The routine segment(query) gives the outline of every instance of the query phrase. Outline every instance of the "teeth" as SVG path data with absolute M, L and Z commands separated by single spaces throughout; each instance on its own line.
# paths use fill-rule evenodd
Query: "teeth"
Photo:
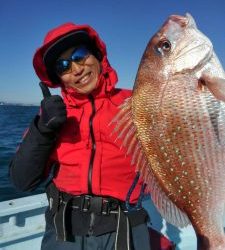
M 88 81 L 89 75 L 90 74 L 86 75 L 78 81 L 81 83 L 86 83 L 87 79 Z

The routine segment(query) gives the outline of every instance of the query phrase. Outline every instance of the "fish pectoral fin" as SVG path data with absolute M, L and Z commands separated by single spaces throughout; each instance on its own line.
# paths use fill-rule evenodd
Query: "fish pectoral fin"
M 201 84 L 206 86 L 209 90 L 217 99 L 222 101 L 225 102 L 225 78 L 221 78 L 212 76 L 208 74 L 203 74 L 201 78 L 200 77 L 200 82 Z

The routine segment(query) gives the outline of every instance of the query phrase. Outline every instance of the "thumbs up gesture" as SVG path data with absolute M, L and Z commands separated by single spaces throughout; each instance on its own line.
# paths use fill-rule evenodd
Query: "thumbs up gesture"
M 57 132 L 65 122 L 67 118 L 66 106 L 65 105 L 62 98 L 58 95 L 51 95 L 51 94 L 48 88 L 44 83 L 40 82 L 40 86 L 44 97 L 42 101 L 41 102 L 41 111 L 40 118 L 38 122 L 38 127 L 40 131 L 44 133 L 49 132 Z

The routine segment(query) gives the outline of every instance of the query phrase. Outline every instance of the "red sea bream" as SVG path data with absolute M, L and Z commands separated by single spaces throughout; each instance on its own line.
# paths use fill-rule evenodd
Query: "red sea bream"
M 147 184 L 153 200 L 163 217 L 169 222 L 177 226 L 182 227 L 192 223 L 198 239 L 198 249 L 225 250 L 225 239 L 223 225 L 223 219 L 225 200 L 225 78 L 224 71 L 213 49 L 212 44 L 208 38 L 198 30 L 192 16 L 188 14 L 185 16 L 171 15 L 161 28 L 153 37 L 148 44 L 141 60 L 135 82 L 132 97 L 126 100 L 114 121 L 116 121 L 115 131 L 119 132 L 118 137 L 122 138 L 123 144 L 127 149 L 127 153 L 133 155 L 133 161 Z

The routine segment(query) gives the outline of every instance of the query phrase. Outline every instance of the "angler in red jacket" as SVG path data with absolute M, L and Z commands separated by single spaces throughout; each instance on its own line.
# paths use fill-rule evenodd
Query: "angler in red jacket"
M 42 250 L 53 249 L 73 250 L 78 249 L 96 250 L 101 249 L 136 249 L 149 250 L 149 236 L 147 226 L 147 214 L 138 201 L 142 192 L 143 183 L 136 178 L 135 167 L 131 165 L 131 160 L 120 147 L 122 143 L 112 133 L 113 127 L 109 125 L 118 110 L 118 106 L 130 95 L 132 91 L 114 88 L 117 81 L 117 74 L 108 62 L 105 45 L 96 32 L 90 26 L 67 23 L 52 30 L 46 35 L 43 45 L 36 51 L 33 61 L 35 70 L 42 83 L 44 98 L 41 103 L 41 110 L 32 123 L 10 166 L 11 177 L 15 185 L 21 190 L 33 190 L 52 172 L 52 178 L 47 187 L 47 194 L 49 202 L 49 208 L 46 212 L 46 232 L 42 242 Z M 63 99 L 58 95 L 51 96 L 47 87 L 61 87 Z M 136 185 L 132 185 L 136 179 Z

